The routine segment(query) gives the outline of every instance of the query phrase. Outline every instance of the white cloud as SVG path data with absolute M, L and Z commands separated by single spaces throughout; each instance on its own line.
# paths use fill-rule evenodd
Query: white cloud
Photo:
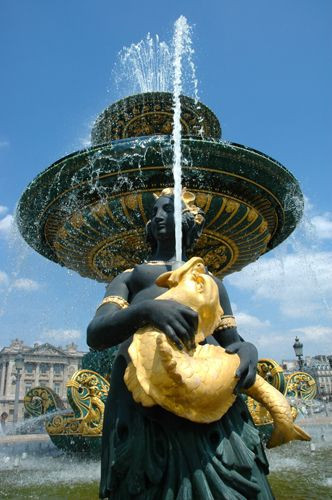
M 245 305 L 250 314 L 234 309 L 239 327 L 239 332 L 246 340 L 254 343 L 260 351 L 260 357 L 283 358 L 294 356 L 292 346 L 296 334 L 305 342 L 305 351 L 313 355 L 319 352 L 329 353 L 332 346 L 332 290 L 332 212 L 317 214 L 307 200 L 303 221 L 292 235 L 278 248 L 242 270 L 229 276 L 226 281 L 242 292 L 247 298 Z M 271 320 L 271 324 L 261 317 L 261 312 Z
M 312 326 L 308 326 L 296 328 L 293 328 L 291 331 L 297 334 L 299 334 L 303 335 L 306 339 L 311 340 L 324 340 L 324 339 L 329 342 L 331 341 L 332 333 L 332 327 L 323 326 L 319 325 L 314 325 Z
M 261 319 L 257 316 L 239 310 L 238 304 L 232 303 L 232 309 L 235 316 L 239 333 L 245 340 L 253 343 L 261 351 L 260 355 L 264 357 L 266 354 L 266 347 L 272 348 L 275 352 L 275 347 L 280 345 L 280 341 L 284 343 L 287 336 L 287 332 L 283 332 L 283 335 L 271 331 L 272 329 L 271 322 L 268 320 Z
M 5 271 L 0 271 L 0 287 L 6 288 L 9 292 L 13 290 L 17 290 L 27 292 L 35 291 L 40 289 L 41 285 L 37 281 L 27 278 L 23 278 L 11 279 L 9 275 Z
M 278 349 L 281 343 L 284 344 L 287 339 L 288 333 L 283 331 L 283 335 L 272 331 L 271 321 L 262 319 L 256 316 L 242 311 L 239 311 L 237 305 L 232 304 L 232 308 L 235 313 L 235 315 L 239 333 L 246 341 L 251 342 L 256 346 L 259 351 L 259 357 L 266 357 L 267 349 L 268 348 L 269 355 L 272 351 L 273 353 L 272 357 L 275 356 L 276 348 Z
M 257 335 L 253 341 L 257 348 L 260 348 L 261 351 L 260 356 L 266 357 L 267 349 L 268 347 L 269 352 L 273 351 L 272 357 L 275 357 L 276 349 L 280 347 L 280 345 L 289 344 L 289 348 L 291 349 L 291 340 L 287 338 L 288 336 L 284 334 L 283 335 L 275 333 L 269 331 L 264 335 Z
M 20 278 L 15 280 L 14 280 L 11 286 L 15 289 L 25 291 L 36 291 L 36 290 L 40 289 L 40 284 L 34 280 L 26 278 Z
M 239 273 L 231 275 L 228 279 L 232 285 L 240 289 L 250 291 L 252 299 L 261 300 L 268 300 L 275 303 L 283 315 L 294 318 L 308 318 L 321 317 L 332 318 L 332 309 L 329 305 L 332 301 L 332 252 L 313 251 L 302 248 L 300 252 L 287 254 L 280 258 L 267 256 L 244 269 Z
M 6 206 L 0 205 L 0 216 L 1 216 L 5 215 L 8 211 L 8 208 Z
M 81 334 L 80 330 L 74 329 L 50 329 L 52 330 L 47 330 L 43 332 L 43 336 L 44 338 L 53 340 L 53 342 L 68 341 L 72 341 L 80 338 Z
M 0 286 L 3 286 L 7 287 L 9 283 L 9 279 L 7 273 L 3 271 L 0 271 Z
M 90 133 L 83 137 L 80 137 L 79 139 L 79 143 L 80 147 L 87 148 L 91 146 L 91 140 Z
M 257 348 L 260 352 L 260 356 L 265 356 L 266 346 L 271 347 L 271 337 L 273 338 L 273 342 L 280 342 L 279 336 L 271 335 L 271 325 L 270 321 L 266 320 L 262 320 L 256 316 L 245 312 L 237 311 L 235 315 L 239 333 L 245 340 L 253 343 Z
M 9 237 L 13 229 L 14 225 L 14 219 L 13 215 L 9 214 L 8 213 L 5 217 L 0 220 L 0 236 L 5 237 Z
M 244 331 L 255 331 L 265 329 L 270 329 L 271 323 L 267 320 L 262 320 L 260 319 L 256 316 L 243 312 L 237 312 L 236 315 L 236 320 L 238 325 L 241 330 L 241 332 Z
M 332 239 L 332 213 L 328 212 L 327 212 L 322 215 L 318 215 L 311 218 L 311 223 L 313 226 L 319 239 Z

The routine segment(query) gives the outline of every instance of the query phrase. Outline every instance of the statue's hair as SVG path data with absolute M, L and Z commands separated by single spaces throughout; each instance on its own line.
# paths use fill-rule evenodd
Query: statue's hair
M 197 213 L 189 212 L 185 206 L 182 212 L 182 227 L 183 243 L 187 251 L 192 249 L 200 236 L 205 223 L 205 214 L 203 210 L 199 208 Z M 157 242 L 154 237 L 152 233 L 151 225 L 151 221 L 149 220 L 146 225 L 145 230 L 145 237 L 146 241 L 149 245 L 152 253 L 156 250 L 157 246 Z M 175 197 L 171 196 L 166 196 L 172 199 Z M 201 217 L 196 217 L 198 213 Z M 196 222 L 199 220 L 201 222 Z

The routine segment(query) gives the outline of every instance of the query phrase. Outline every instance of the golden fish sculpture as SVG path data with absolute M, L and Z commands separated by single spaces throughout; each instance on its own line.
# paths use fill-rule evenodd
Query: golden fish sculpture
M 146 407 L 158 405 L 177 415 L 198 423 L 208 423 L 219 420 L 233 404 L 236 398 L 234 390 L 238 380 L 235 374 L 241 360 L 237 354 L 229 354 L 220 346 L 199 343 L 214 332 L 218 325 L 223 312 L 220 304 L 218 287 L 211 275 L 206 272 L 203 260 L 198 257 L 193 257 L 178 269 L 162 274 L 155 282 L 160 286 L 170 288 L 155 300 L 173 300 L 188 306 L 198 313 L 198 326 L 195 338 L 195 348 L 191 350 L 186 349 L 180 350 L 173 345 L 162 331 L 148 325 L 141 328 L 135 333 L 128 351 L 131 359 L 124 376 L 125 383 L 133 395 L 134 400 Z M 293 440 L 310 440 L 310 436 L 294 424 L 289 403 L 281 393 L 257 374 L 255 383 L 244 392 L 267 408 L 271 414 L 274 422 L 274 429 L 267 446 L 271 448 Z

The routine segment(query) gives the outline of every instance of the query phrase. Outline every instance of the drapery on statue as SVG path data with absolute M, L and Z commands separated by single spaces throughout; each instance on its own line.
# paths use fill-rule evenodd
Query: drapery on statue
M 105 408 L 102 457 L 101 498 L 124 499 L 200 499 L 204 498 L 267 499 L 274 498 L 266 478 L 268 464 L 259 437 L 242 397 L 236 395 L 240 388 L 259 401 L 267 405 L 275 420 L 274 432 L 269 442 L 271 447 L 293 439 L 311 439 L 303 431 L 293 424 L 288 403 L 281 394 L 258 377 L 255 382 L 257 349 L 239 336 L 226 291 L 222 282 L 206 272 L 202 258 L 193 258 L 178 269 L 175 265 L 174 201 L 172 191 L 168 189 L 163 191 L 154 204 L 152 216 L 147 228 L 147 239 L 153 248 L 150 260 L 120 275 L 108 286 L 105 298 L 88 328 L 88 343 L 91 348 L 101 349 L 120 344 L 119 353 L 113 367 L 110 393 Z M 204 224 L 204 213 L 194 205 L 194 194 L 183 192 L 183 261 L 187 261 L 186 252 L 201 234 Z

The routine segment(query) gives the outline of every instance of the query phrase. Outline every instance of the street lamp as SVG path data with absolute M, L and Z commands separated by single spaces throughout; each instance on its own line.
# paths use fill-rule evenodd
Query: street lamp
M 24 366 L 24 359 L 23 355 L 19 353 L 15 358 L 15 365 L 16 371 L 15 378 L 16 376 L 15 395 L 14 409 L 13 420 L 13 424 L 17 423 L 18 418 L 19 402 L 20 380 L 21 378 L 21 371 L 23 370 Z
M 300 342 L 298 337 L 296 335 L 295 342 L 293 345 L 293 348 L 295 352 L 296 357 L 298 358 L 299 368 L 301 371 L 303 364 L 303 358 L 302 360 L 303 352 L 303 344 Z

